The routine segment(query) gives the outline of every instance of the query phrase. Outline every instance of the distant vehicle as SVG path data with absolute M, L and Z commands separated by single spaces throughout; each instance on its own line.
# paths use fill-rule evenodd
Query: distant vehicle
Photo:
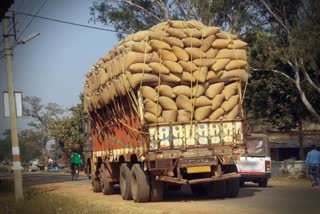
M 258 183 L 259 187 L 267 187 L 268 180 L 271 176 L 271 161 L 269 149 L 268 144 L 268 139 L 266 135 L 260 134 L 253 134 L 249 136 L 246 136 L 247 150 L 246 154 L 242 155 L 238 164 L 237 163 L 238 170 L 241 175 L 240 185 L 243 186 L 245 182 L 251 182 Z

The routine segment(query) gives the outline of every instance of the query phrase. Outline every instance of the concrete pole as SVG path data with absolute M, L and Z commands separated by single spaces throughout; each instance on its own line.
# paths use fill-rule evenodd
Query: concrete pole
M 16 201 L 22 200 L 24 199 L 23 192 L 21 168 L 20 157 L 17 128 L 16 123 L 16 112 L 14 100 L 13 83 L 12 73 L 11 60 L 11 49 L 9 45 L 9 38 L 7 24 L 7 18 L 2 18 L 3 30 L 4 43 L 5 55 L 6 66 L 7 86 L 9 102 L 10 122 L 11 135 L 12 151 L 13 167 L 14 177 L 15 197 Z

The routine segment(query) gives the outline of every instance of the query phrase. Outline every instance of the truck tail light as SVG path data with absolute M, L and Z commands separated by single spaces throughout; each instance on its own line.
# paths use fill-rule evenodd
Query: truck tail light
M 271 164 L 269 160 L 266 160 L 265 163 L 265 171 L 271 171 Z

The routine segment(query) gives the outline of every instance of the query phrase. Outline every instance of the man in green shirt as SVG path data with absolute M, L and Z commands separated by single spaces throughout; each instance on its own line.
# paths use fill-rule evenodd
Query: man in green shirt
M 75 168 L 75 166 L 80 166 L 78 165 L 82 164 L 81 156 L 78 154 L 76 150 L 74 150 L 71 156 L 71 161 L 70 159 L 71 165 L 71 170 L 73 171 Z

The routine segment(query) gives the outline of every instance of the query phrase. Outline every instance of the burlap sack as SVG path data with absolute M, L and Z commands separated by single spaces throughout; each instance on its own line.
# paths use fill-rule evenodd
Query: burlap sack
M 215 35 L 211 35 L 209 36 L 203 40 L 202 49 L 204 52 L 208 51 L 211 47 L 212 44 L 216 38 Z
M 134 51 L 144 53 L 148 53 L 152 51 L 152 47 L 146 42 L 142 41 L 144 42 L 138 42 L 134 43 L 131 47 L 131 50 Z
M 174 100 L 168 97 L 164 96 L 160 96 L 159 99 L 159 101 L 158 101 L 161 106 L 163 110 L 177 110 L 177 106 Z
M 210 114 L 209 119 L 211 120 L 215 120 L 224 115 L 225 112 L 224 111 L 222 108 L 219 108 L 217 109 Z
M 186 83 L 196 82 L 196 79 L 195 78 L 191 73 L 187 72 L 183 72 L 181 76 L 181 80 Z
M 149 112 L 155 115 L 156 116 L 160 116 L 162 112 L 162 107 L 156 103 L 149 99 L 146 99 L 143 101 L 144 107 L 145 112 Z
M 181 82 L 181 78 L 171 73 L 167 74 L 161 74 L 160 77 L 161 81 L 165 83 L 176 84 Z
M 211 111 L 211 106 L 203 106 L 205 107 L 200 107 L 196 109 L 195 110 L 194 115 L 194 119 L 198 121 L 200 121 L 207 118 L 210 115 Z
M 214 71 L 208 71 L 206 79 L 206 81 L 210 81 L 209 82 L 213 80 L 216 80 L 217 79 L 217 75 L 216 74 Z
M 193 101 L 195 108 L 207 106 L 211 105 L 211 100 L 209 99 L 205 96 L 201 96 L 197 98 L 192 99 L 194 100 Z
M 161 73 L 164 74 L 169 74 L 170 72 L 168 68 L 163 64 L 158 62 L 151 62 L 150 64 L 149 62 L 149 67 L 153 68 L 152 69 L 152 73 L 156 73 L 157 74 Z
M 193 63 L 194 62 L 188 61 L 189 62 L 182 61 L 177 62 L 182 66 L 183 70 L 184 71 L 189 72 L 193 72 L 199 69 L 200 68 Z
M 182 40 L 183 44 L 184 42 L 184 47 L 195 47 L 200 48 L 202 44 L 202 41 L 199 39 L 192 37 L 188 37 L 183 39 Z
M 227 100 L 232 96 L 236 94 L 238 89 L 238 82 L 234 82 L 232 83 L 231 83 L 225 86 L 222 91 L 221 94 L 223 94 L 225 96 L 225 100 Z
M 172 46 L 176 46 L 182 48 L 184 48 L 184 44 L 183 41 L 178 38 L 174 37 L 164 37 L 163 40 L 164 41 L 170 45 Z
M 206 53 L 201 50 L 202 49 L 196 48 L 192 48 L 188 47 L 190 48 L 185 48 L 185 49 L 189 55 L 191 60 L 202 58 L 206 58 Z
M 212 70 L 216 72 L 224 69 L 226 65 L 230 62 L 230 59 L 217 59 L 213 65 L 211 67 Z
M 155 90 L 162 96 L 171 97 L 169 98 L 174 98 L 177 96 L 175 95 L 177 94 L 173 93 L 173 89 L 170 86 L 166 85 L 160 85 L 156 86 Z
M 178 110 L 178 113 L 177 122 L 189 122 L 191 120 L 191 116 L 190 112 L 187 112 L 186 110 L 180 109 L 182 110 Z
M 102 84 L 106 83 L 109 79 L 107 74 L 105 70 L 105 69 L 100 68 L 101 70 L 99 73 L 100 83 Z
M 171 49 L 171 48 L 169 44 L 163 41 L 153 39 L 149 41 L 149 45 L 151 46 L 153 50 L 158 51 L 160 49 L 172 50 Z
M 223 71 L 223 73 L 220 78 L 220 79 L 225 80 L 236 78 L 238 78 L 243 82 L 247 82 L 248 80 L 248 74 L 244 71 L 246 70 L 240 69 L 235 69 L 237 70 Z
M 213 59 L 201 58 L 203 59 L 197 59 L 193 60 L 193 63 L 198 66 L 201 67 L 206 66 L 204 67 L 209 67 L 215 63 L 215 60 Z
M 215 35 L 218 37 L 216 38 L 221 39 L 235 39 L 239 38 L 235 35 L 225 31 L 221 31 Z
M 149 84 L 153 84 L 158 83 L 158 76 L 153 74 L 144 73 L 138 73 L 136 74 L 128 74 L 128 79 L 132 88 L 134 89 L 135 88 L 139 85 L 142 84 L 144 85 Z
M 108 88 L 109 90 L 109 88 L 105 86 L 103 89 L 103 91 L 100 95 L 102 100 L 105 105 L 107 105 L 110 101 L 111 99 L 110 94 Z
M 174 94 L 177 96 L 184 95 L 188 97 L 191 97 L 192 91 L 192 90 L 189 86 L 183 85 L 179 85 L 174 87 L 173 86 L 173 90 L 172 88 Z
M 198 21 L 194 20 L 189 20 L 188 22 L 187 20 L 188 26 L 188 28 L 191 24 L 191 26 L 200 30 L 206 26 L 202 23 Z
M 202 35 L 201 31 L 196 28 L 187 28 L 185 29 L 184 30 L 185 34 L 189 37 L 200 38 L 202 37 Z
M 220 49 L 216 49 L 210 48 L 206 53 L 207 58 L 215 58 L 219 50 Z
M 169 36 L 175 37 L 181 39 L 186 38 L 187 36 L 183 29 L 168 28 L 167 30 L 166 28 L 166 32 L 167 32 L 171 35 Z
M 165 122 L 169 123 L 174 122 L 176 122 L 178 114 L 178 111 L 176 110 L 163 110 L 162 113 L 162 117 L 164 121 Z
M 219 27 L 215 27 L 211 26 L 209 27 L 204 27 L 201 29 L 202 35 L 204 38 L 209 37 L 207 36 L 213 35 L 219 32 L 220 32 L 220 28 Z
M 141 92 L 142 97 L 149 99 L 155 102 L 158 100 L 158 95 L 157 91 L 153 88 L 149 86 L 142 86 L 140 90 Z
M 147 112 L 145 112 L 144 116 L 144 120 L 145 118 L 146 122 L 151 123 L 156 123 L 157 121 L 157 116 L 151 113 Z
M 231 111 L 227 112 L 225 116 L 223 117 L 226 119 L 231 120 L 236 118 L 239 114 L 239 105 L 236 105 Z
M 241 60 L 247 60 L 246 51 L 243 49 L 221 49 L 216 56 L 216 59 L 222 59 Z
M 200 84 L 193 84 L 192 91 L 192 97 L 198 97 L 204 94 L 205 93 L 208 86 L 208 84 L 207 83 L 204 83 Z
M 208 72 L 208 68 L 206 67 L 201 67 L 193 73 L 193 75 L 198 82 L 203 83 L 206 81 L 207 74 Z
M 227 48 L 230 43 L 232 40 L 230 39 L 217 39 L 214 41 L 213 42 L 211 46 L 214 48 L 220 49 L 225 48 Z
M 159 49 L 158 52 L 159 55 L 162 60 L 167 60 L 176 61 L 178 60 L 175 54 L 171 51 L 170 51 L 163 49 Z
M 149 32 L 147 36 L 148 36 L 148 41 L 153 39 L 157 40 L 161 40 L 159 41 L 163 40 L 163 42 L 165 38 L 169 36 L 170 35 L 166 32 L 161 30 L 155 30 L 157 31 L 153 31 Z
M 168 23 L 169 26 L 175 28 L 181 29 L 186 28 L 189 26 L 191 26 L 187 24 L 189 23 L 181 20 L 169 20 Z
M 226 101 L 221 105 L 221 109 L 222 107 L 226 113 L 227 112 L 234 108 L 236 104 L 237 105 L 239 101 L 239 95 L 235 95 L 233 96 L 232 96 Z
M 245 67 L 247 64 L 247 62 L 243 60 L 232 60 L 225 66 L 225 70 L 230 71 L 228 70 L 239 69 Z
M 152 69 L 148 64 L 140 63 L 137 63 L 130 65 L 131 66 L 127 69 L 132 73 L 149 73 L 153 70 Z
M 234 40 L 228 45 L 228 48 L 233 49 L 241 49 L 246 47 L 247 45 L 247 43 L 238 39 Z
M 226 96 L 222 94 L 218 94 L 212 99 L 211 104 L 212 102 L 211 107 L 213 111 L 220 107 L 224 101 L 225 97 Z
M 114 83 L 118 96 L 125 96 L 127 93 L 128 89 L 128 85 L 124 84 L 127 82 L 123 82 L 125 81 L 121 78 L 121 76 L 117 78 L 114 81 Z
M 205 94 L 209 99 L 213 99 L 216 95 L 221 93 L 221 92 L 224 88 L 224 82 L 218 82 L 220 83 L 215 83 L 210 85 L 207 89 L 205 93 Z
M 149 31 L 147 30 L 143 31 L 138 31 L 138 32 L 133 34 L 133 36 L 132 40 L 136 42 L 139 42 L 145 39 L 149 33 Z
M 125 58 L 125 67 L 128 67 L 133 64 L 138 63 L 145 63 L 156 62 L 160 62 L 160 60 L 159 55 L 155 52 L 147 53 L 147 54 L 136 52 L 131 51 L 125 55 L 121 56 Z
M 173 46 L 172 49 L 173 53 L 175 54 L 178 59 L 178 61 L 189 61 L 189 54 L 186 52 L 187 51 L 177 46 Z
M 176 99 L 176 104 L 178 109 L 182 109 L 188 111 L 190 111 L 191 113 L 192 109 L 192 102 L 187 96 L 183 95 L 179 95 Z
M 183 71 L 183 70 L 182 66 L 178 63 L 173 61 L 168 60 L 164 60 L 166 61 L 163 61 L 163 64 L 168 68 L 170 72 L 175 73 L 182 73 Z

